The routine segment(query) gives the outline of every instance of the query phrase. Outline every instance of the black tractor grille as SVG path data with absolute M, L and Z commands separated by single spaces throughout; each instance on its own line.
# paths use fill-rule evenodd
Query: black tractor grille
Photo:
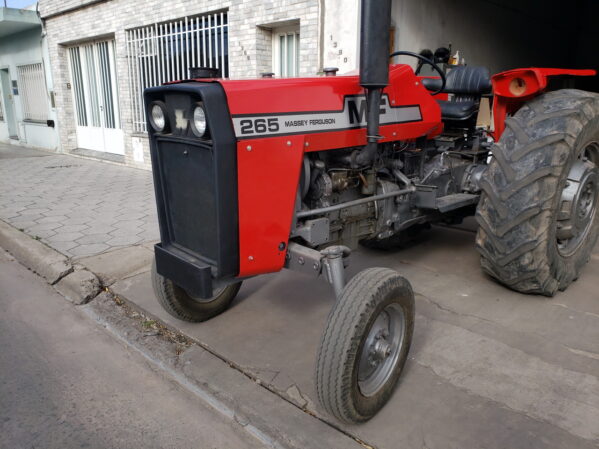
M 191 252 L 200 259 L 215 266 L 218 259 L 218 243 L 215 237 L 218 235 L 216 209 L 214 165 L 213 151 L 210 146 L 199 143 L 181 142 L 173 141 L 167 138 L 158 138 L 158 149 L 163 181 L 163 194 L 170 241 L 173 245 Z
M 160 250 L 209 270 L 214 279 L 235 277 L 239 271 L 236 141 L 224 91 L 218 83 L 192 82 L 155 87 L 145 91 L 146 110 L 155 101 L 165 102 L 170 122 L 177 116 L 179 132 L 166 131 L 162 133 L 150 130 L 150 148 L 161 237 Z M 181 122 L 191 118 L 193 106 L 202 102 L 205 110 L 208 130 L 203 138 L 197 137 L 180 126 Z M 162 263 L 162 274 L 179 281 L 182 286 L 194 287 L 187 274 L 178 278 L 177 273 L 180 269 L 170 269 Z M 161 272 L 161 263 L 156 265 Z

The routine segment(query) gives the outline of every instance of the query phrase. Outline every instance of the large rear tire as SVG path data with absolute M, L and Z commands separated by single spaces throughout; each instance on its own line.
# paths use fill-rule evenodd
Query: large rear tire
M 553 296 L 558 290 L 565 290 L 579 275 L 582 267 L 588 262 L 599 232 L 599 220 L 597 210 L 599 190 L 599 95 L 577 90 L 561 90 L 542 95 L 525 104 L 514 116 L 506 119 L 506 128 L 498 143 L 492 149 L 493 157 L 481 186 L 483 192 L 477 210 L 477 220 L 480 226 L 477 236 L 477 247 L 481 255 L 481 264 L 484 271 L 515 291 Z
M 205 321 L 221 313 L 227 309 L 237 294 L 241 286 L 242 281 L 228 285 L 214 291 L 214 297 L 207 299 L 195 298 L 191 296 L 182 288 L 175 284 L 170 280 L 157 273 L 155 261 L 153 262 L 151 276 L 154 291 L 159 303 L 169 314 L 178 319 L 191 322 L 200 322 Z
M 375 415 L 389 399 L 398 380 L 408 355 L 414 327 L 414 295 L 409 282 L 394 271 L 386 268 L 370 268 L 360 272 L 349 281 L 331 310 L 318 352 L 316 383 L 319 401 L 328 412 L 340 420 L 349 423 L 363 422 Z

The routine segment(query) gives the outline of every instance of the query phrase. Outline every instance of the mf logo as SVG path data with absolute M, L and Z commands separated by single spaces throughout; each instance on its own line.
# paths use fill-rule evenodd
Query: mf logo
M 367 102 L 365 96 L 359 97 L 348 98 L 348 106 L 349 120 L 351 125 L 356 125 L 365 124 Z M 383 115 L 387 113 L 387 97 L 386 95 L 381 98 L 381 102 L 380 115 Z

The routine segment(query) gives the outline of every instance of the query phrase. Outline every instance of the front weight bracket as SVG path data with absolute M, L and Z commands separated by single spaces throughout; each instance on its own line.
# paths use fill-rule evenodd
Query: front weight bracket
M 289 242 L 285 263 L 285 268 L 316 276 L 319 276 L 322 272 L 327 280 L 333 287 L 336 297 L 339 297 L 345 285 L 345 268 L 347 265 L 347 258 L 350 254 L 350 250 L 347 246 L 336 245 L 328 247 L 320 251 L 293 242 Z

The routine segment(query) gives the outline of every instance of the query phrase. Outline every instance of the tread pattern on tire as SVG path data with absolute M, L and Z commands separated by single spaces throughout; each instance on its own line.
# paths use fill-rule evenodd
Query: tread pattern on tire
M 371 296 L 372 292 L 380 288 L 383 293 L 398 287 L 405 289 L 411 296 L 413 314 L 413 294 L 410 284 L 395 271 L 385 268 L 370 268 L 360 272 L 349 281 L 343 293 L 330 312 L 320 345 L 316 367 L 316 382 L 318 399 L 328 412 L 343 421 L 350 423 L 361 422 L 370 418 L 359 413 L 354 407 L 351 399 L 352 373 L 355 359 L 346 357 L 350 353 L 356 355 L 361 342 L 359 336 L 364 334 L 365 322 L 360 318 L 371 316 L 378 303 L 376 298 Z M 405 341 L 409 348 L 413 328 L 413 318 L 406 317 L 407 328 Z
M 484 271 L 509 287 L 520 292 L 541 294 L 551 296 L 559 289 L 564 290 L 578 275 L 578 271 L 587 260 L 568 263 L 551 256 L 552 252 L 548 245 L 553 245 L 551 228 L 561 192 L 561 182 L 575 152 L 578 136 L 599 124 L 599 94 L 569 89 L 547 93 L 528 102 L 513 116 L 507 119 L 504 133 L 492 149 L 493 158 L 481 183 L 482 193 L 476 216 L 479 226 L 476 243 L 481 256 L 481 264 Z

